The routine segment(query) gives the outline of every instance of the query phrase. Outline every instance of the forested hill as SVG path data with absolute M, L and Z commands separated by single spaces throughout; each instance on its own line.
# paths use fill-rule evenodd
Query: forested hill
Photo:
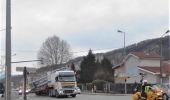
M 131 52 L 145 52 L 149 53 L 151 52 L 155 52 L 159 54 L 160 54 L 161 40 L 161 38 L 157 38 L 155 39 L 151 39 L 142 41 L 138 43 L 133 44 L 126 47 L 126 54 L 130 53 Z M 113 61 L 113 64 L 117 64 L 120 63 L 123 58 L 123 48 L 119 48 L 121 49 L 118 49 L 105 53 L 104 56 Z M 162 48 L 164 60 L 170 60 L 170 36 L 165 36 L 167 37 L 163 37 L 162 40 Z

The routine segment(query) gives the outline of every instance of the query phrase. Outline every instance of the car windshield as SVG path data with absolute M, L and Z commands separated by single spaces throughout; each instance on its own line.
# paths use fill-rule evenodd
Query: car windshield
M 76 81 L 75 77 L 73 76 L 60 76 L 59 79 L 59 81 Z

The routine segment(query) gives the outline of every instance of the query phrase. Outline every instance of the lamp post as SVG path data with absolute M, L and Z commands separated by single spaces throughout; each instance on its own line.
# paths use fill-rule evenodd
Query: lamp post
M 125 33 L 126 32 L 119 30 L 116 32 L 123 33 L 124 35 L 124 44 L 123 57 L 127 56 L 126 55 L 125 40 Z M 126 75 L 124 81 L 125 83 L 125 87 L 124 85 L 125 90 L 125 94 L 127 94 L 127 78 L 126 77 L 127 77 Z
M 163 63 L 162 65 L 163 59 L 163 53 L 162 55 L 163 48 L 162 50 L 163 45 L 162 47 L 163 41 L 163 36 L 169 33 L 170 31 L 168 29 L 162 36 L 161 34 L 160 41 L 160 82 L 162 85 L 163 81 L 162 73 L 162 69 Z
M 119 30 L 116 32 L 123 33 L 124 35 L 124 51 L 123 54 L 125 58 L 126 55 L 126 51 L 125 44 L 125 32 L 124 32 L 120 30 Z

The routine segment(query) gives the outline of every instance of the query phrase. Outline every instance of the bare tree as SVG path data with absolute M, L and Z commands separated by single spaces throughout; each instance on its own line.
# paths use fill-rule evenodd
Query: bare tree
M 72 56 L 70 48 L 70 46 L 65 40 L 61 40 L 60 38 L 56 36 L 52 36 L 52 37 L 47 38 L 43 44 L 42 45 L 39 52 L 38 53 L 38 59 L 43 59 L 43 64 L 46 65 L 50 65 L 61 64 L 67 62 L 69 59 L 70 61 L 71 56 Z

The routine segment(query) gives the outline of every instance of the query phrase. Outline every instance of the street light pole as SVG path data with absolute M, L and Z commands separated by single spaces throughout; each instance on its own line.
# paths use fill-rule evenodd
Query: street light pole
M 5 77 L 6 75 L 5 82 L 6 83 L 5 90 L 5 100 L 11 100 L 11 0 L 6 0 L 6 55 L 5 59 L 6 57 L 5 64 L 6 69 L 5 72 Z
M 162 85 L 163 81 L 162 73 L 162 69 L 163 63 L 162 65 L 163 59 L 163 53 L 162 55 L 163 47 L 162 49 L 163 45 L 162 47 L 163 41 L 163 36 L 170 32 L 168 29 L 160 38 L 160 82 Z
M 123 33 L 124 35 L 124 45 L 123 56 L 125 59 L 126 53 L 125 42 L 125 32 L 120 30 L 119 30 L 116 32 Z M 125 81 L 124 79 L 125 83 L 124 85 L 126 86 L 124 86 L 125 90 L 125 94 L 127 94 L 127 76 L 125 76 Z
M 125 44 L 126 40 L 125 42 L 125 32 L 124 32 L 120 30 L 119 30 L 116 32 L 123 33 L 124 35 L 124 49 L 123 54 L 125 58 L 126 55 L 126 51 Z

